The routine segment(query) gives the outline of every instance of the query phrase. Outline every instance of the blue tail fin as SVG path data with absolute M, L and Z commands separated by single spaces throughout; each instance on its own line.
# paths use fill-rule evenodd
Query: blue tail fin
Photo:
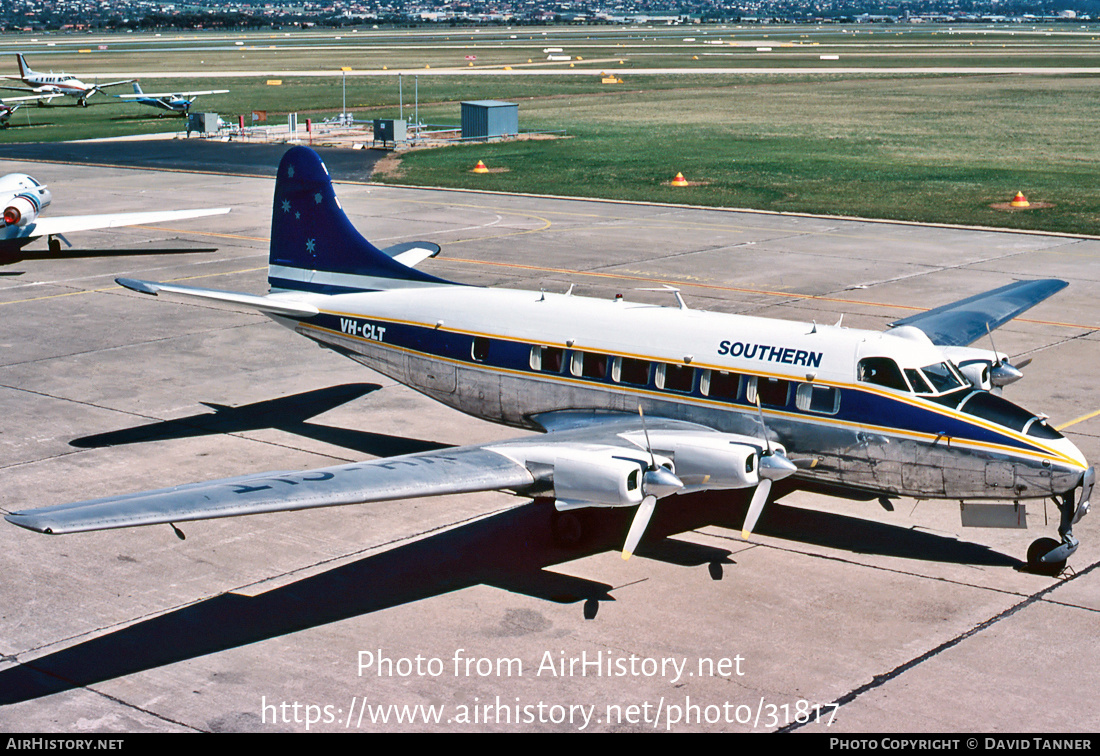
M 276 178 L 269 258 L 269 283 L 273 290 L 290 290 L 328 293 L 332 294 L 451 283 L 411 268 L 395 260 L 365 239 L 352 225 L 336 198 L 327 169 L 316 152 L 299 145 L 287 151 L 281 161 Z

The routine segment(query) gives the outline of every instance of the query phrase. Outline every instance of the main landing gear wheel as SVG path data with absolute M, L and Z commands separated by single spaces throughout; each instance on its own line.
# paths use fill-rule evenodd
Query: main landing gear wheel
M 583 526 L 576 514 L 572 512 L 555 512 L 552 516 L 552 529 L 554 541 L 558 546 L 566 548 L 575 548 L 580 544 L 584 536 Z
M 1034 574 L 1056 577 L 1062 572 L 1068 560 L 1064 559 L 1052 562 L 1042 562 L 1041 558 L 1060 546 L 1061 542 L 1051 538 L 1041 538 L 1034 541 L 1027 550 L 1027 570 Z

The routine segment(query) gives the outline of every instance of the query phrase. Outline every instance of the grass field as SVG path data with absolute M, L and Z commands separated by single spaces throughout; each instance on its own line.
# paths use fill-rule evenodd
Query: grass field
M 461 100 L 498 99 L 520 102 L 520 127 L 526 131 L 566 131 L 567 138 L 517 141 L 410 151 L 378 181 L 886 218 L 1100 234 L 1100 148 L 1094 130 L 1100 119 L 1100 40 L 1097 28 L 1062 24 L 1056 29 L 1010 27 L 956 30 L 941 28 L 783 28 L 642 30 L 611 27 L 542 31 L 317 33 L 119 37 L 37 41 L 0 37 L 0 61 L 18 47 L 37 67 L 78 72 L 87 80 L 142 71 L 146 91 L 226 87 L 232 94 L 210 97 L 205 105 L 227 117 L 262 109 L 281 122 L 290 111 L 319 119 L 340 111 L 342 64 L 354 69 L 346 79 L 348 105 L 364 118 L 397 116 L 396 70 L 405 69 L 403 97 L 411 105 L 417 83 L 420 118 L 427 123 L 458 123 Z M 113 103 L 89 107 L 26 108 L 16 113 L 0 141 L 46 141 L 180 128 L 180 122 L 138 105 Z M 980 74 L 991 67 L 1086 69 L 1089 73 Z M 1025 212 L 993 208 L 1022 189 L 1035 206 Z M 513 67 L 500 75 L 440 75 L 439 68 L 472 68 Z M 573 59 L 567 63 L 546 63 L 546 47 L 561 47 Z M 623 84 L 602 85 L 600 71 L 619 70 Z M 479 158 L 495 170 L 488 175 L 469 172 Z M 693 185 L 681 188 L 667 185 L 681 171 Z M 885 68 L 919 68 L 933 73 L 884 72 Z M 675 68 L 677 73 L 630 73 L 662 67 Z M 813 67 L 814 74 L 780 72 Z M 750 66 L 780 73 L 752 73 Z M 265 84 L 278 75 L 281 86 Z
M 1093 127 L 1100 115 L 1093 77 L 929 77 L 812 80 L 750 79 L 718 85 L 559 97 L 521 103 L 521 126 L 530 129 L 568 129 L 569 139 L 469 145 L 404 154 L 395 174 L 375 175 L 383 181 L 763 209 L 1050 230 L 1074 233 L 1100 234 L 1100 147 Z M 1008 200 L 1020 189 L 1038 206 L 1023 213 L 990 207 Z M 478 175 L 468 171 L 479 158 L 499 172 Z M 673 188 L 668 181 L 680 171 L 694 186 Z M 421 106 L 422 118 L 447 117 Z

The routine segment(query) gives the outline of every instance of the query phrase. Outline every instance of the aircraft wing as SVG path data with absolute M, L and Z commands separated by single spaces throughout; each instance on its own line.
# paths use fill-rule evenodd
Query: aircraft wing
M 689 422 L 612 413 L 564 412 L 541 416 L 536 420 L 549 430 L 545 435 L 410 454 L 302 472 L 270 472 L 9 513 L 5 519 L 14 524 L 40 533 L 57 534 L 137 526 L 482 491 L 506 491 L 531 496 L 553 494 L 558 509 L 629 506 L 637 508 L 623 551 L 624 559 L 634 553 L 659 499 L 673 494 L 708 489 L 754 489 L 742 534 L 748 537 L 768 497 L 772 482 L 796 472 L 781 446 L 752 437 L 723 433 Z
M 55 98 L 65 96 L 61 94 L 58 93 L 54 94 L 45 94 L 16 97 L 8 97 L 0 98 L 0 102 L 7 103 L 15 102 L 51 100 Z M 28 91 L 24 89 L 16 91 Z
M 301 472 L 271 472 L 30 510 L 14 512 L 5 517 L 9 522 L 40 533 L 59 534 L 273 512 L 502 489 L 525 489 L 534 483 L 534 476 L 522 465 L 500 454 L 480 447 L 463 447 L 395 457 Z
M 112 87 L 124 84 L 133 83 L 137 79 L 131 79 L 129 80 L 123 80 L 101 84 L 95 84 L 92 88 L 101 90 L 110 87 Z
M 159 93 L 135 93 L 114 95 L 120 99 L 137 99 L 144 98 L 179 97 L 183 98 L 217 94 L 228 93 L 230 90 L 204 90 L 202 91 L 165 92 Z
M 913 326 L 927 334 L 933 343 L 942 346 L 966 346 L 1056 293 L 1068 285 L 1065 281 L 1053 279 L 1020 281 L 909 317 L 891 323 L 890 327 Z
M 158 223 L 230 213 L 230 208 L 204 209 L 172 211 L 161 211 L 41 218 L 25 226 L 13 229 L 10 238 L 36 237 L 64 234 L 80 231 Z

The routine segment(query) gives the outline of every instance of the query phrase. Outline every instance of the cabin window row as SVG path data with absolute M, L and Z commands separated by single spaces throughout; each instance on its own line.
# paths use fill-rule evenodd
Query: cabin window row
M 695 368 L 682 364 L 658 362 L 548 346 L 535 346 L 531 348 L 529 366 L 533 371 L 559 374 L 566 372 L 575 377 L 610 381 L 615 383 L 641 387 L 652 385 L 659 389 L 684 394 L 698 393 L 705 397 L 732 402 L 741 401 L 753 405 L 759 401 L 763 407 L 787 408 L 793 399 L 796 409 L 822 414 L 837 414 L 840 406 L 840 390 L 834 387 L 767 377 L 747 376 L 730 372 Z

